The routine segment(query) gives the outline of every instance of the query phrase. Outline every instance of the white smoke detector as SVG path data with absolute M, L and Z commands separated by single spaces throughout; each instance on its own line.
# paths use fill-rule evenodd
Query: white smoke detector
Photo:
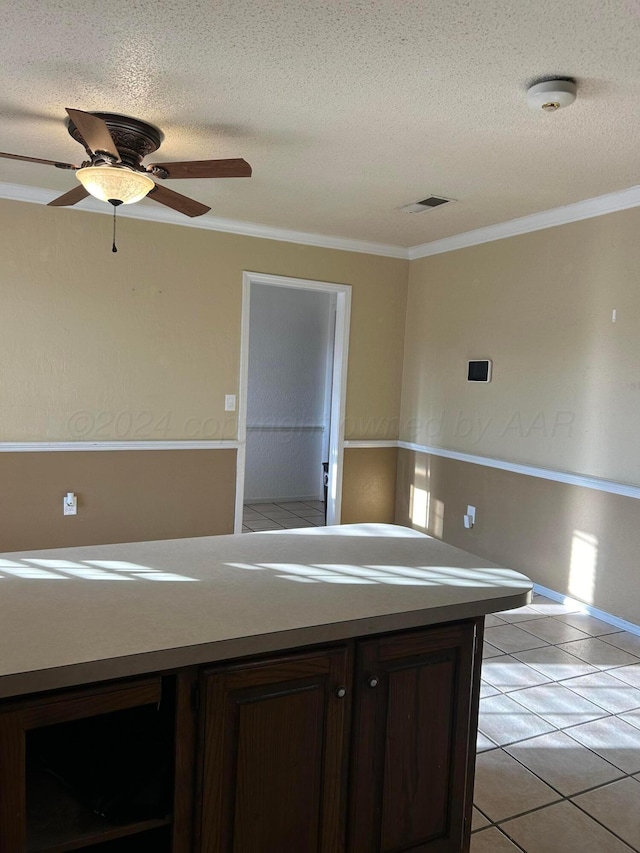
M 527 89 L 527 100 L 530 108 L 534 110 L 542 110 L 546 112 L 554 112 L 573 103 L 576 98 L 577 87 L 575 81 L 564 79 L 551 79 L 536 84 Z

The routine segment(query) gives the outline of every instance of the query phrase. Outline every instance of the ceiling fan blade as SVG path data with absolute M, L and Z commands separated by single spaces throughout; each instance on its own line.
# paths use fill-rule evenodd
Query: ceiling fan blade
M 211 208 L 192 199 L 161 186 L 156 185 L 154 189 L 150 191 L 147 197 L 151 199 L 176 210 L 190 217 L 199 216 L 208 212 Z
M 244 159 L 239 158 L 235 159 L 224 159 L 195 161 L 160 163 L 153 164 L 148 168 L 158 167 L 168 172 L 168 179 L 209 178 L 250 177 L 252 173 L 252 168 Z
M 121 160 L 120 155 L 114 143 L 107 125 L 103 119 L 86 112 L 76 109 L 66 108 L 67 113 L 81 134 L 87 146 L 93 153 L 100 152 L 105 152 L 109 154 L 117 160 Z
M 89 195 L 88 191 L 81 185 L 78 186 L 66 193 L 54 199 L 48 203 L 48 206 L 71 206 L 81 201 Z
M 78 167 L 74 165 L 65 163 L 58 161 L 36 158 L 20 155 L 8 153 L 0 152 L 0 157 L 4 158 L 36 163 L 47 165 L 52 165 L 60 168 L 76 170 Z

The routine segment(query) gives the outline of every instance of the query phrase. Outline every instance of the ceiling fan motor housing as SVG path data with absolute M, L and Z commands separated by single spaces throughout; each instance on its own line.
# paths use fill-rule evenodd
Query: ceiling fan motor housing
M 96 112 L 91 114 L 102 119 L 106 123 L 115 145 L 121 157 L 121 162 L 132 169 L 147 171 L 140 165 L 143 159 L 157 150 L 163 141 L 163 135 L 159 128 L 135 118 L 112 113 Z M 85 141 L 71 118 L 67 121 L 68 131 L 72 138 L 86 148 Z M 113 162 L 111 157 L 98 157 L 108 163 Z

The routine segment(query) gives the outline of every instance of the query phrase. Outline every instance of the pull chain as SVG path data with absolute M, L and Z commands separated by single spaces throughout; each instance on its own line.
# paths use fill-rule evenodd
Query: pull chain
M 109 203 L 113 206 L 113 233 L 112 252 L 115 253 L 118 251 L 116 244 L 116 211 L 117 207 L 121 205 L 122 201 L 115 199 L 108 199 Z
M 113 211 L 113 235 L 112 252 L 115 253 L 118 251 L 116 244 L 116 211 L 118 207 L 114 206 Z

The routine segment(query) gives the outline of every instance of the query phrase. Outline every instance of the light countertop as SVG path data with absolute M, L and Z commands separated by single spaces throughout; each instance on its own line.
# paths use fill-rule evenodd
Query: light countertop
M 530 599 L 531 582 L 525 577 L 407 528 L 391 525 L 363 524 L 331 527 L 0 554 L 0 697 L 5 697 L 356 637 L 469 618 L 524 605 Z

